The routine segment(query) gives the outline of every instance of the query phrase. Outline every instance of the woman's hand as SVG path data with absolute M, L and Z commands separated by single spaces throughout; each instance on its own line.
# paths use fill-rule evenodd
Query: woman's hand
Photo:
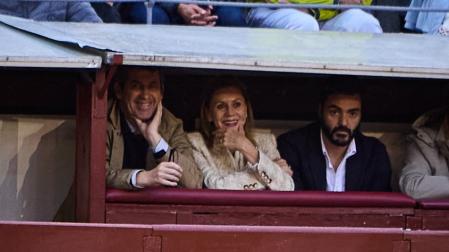
M 253 164 L 257 163 L 259 159 L 259 155 L 257 149 L 250 140 L 246 137 L 243 125 L 239 125 L 238 127 L 234 128 L 229 128 L 219 129 L 214 132 L 215 138 L 215 143 L 221 144 L 225 147 L 232 151 L 240 151 L 244 156 L 246 160 Z
M 183 3 L 179 4 L 177 10 L 179 14 L 182 18 L 186 24 L 192 25 L 207 26 L 213 26 L 215 25 L 218 18 L 216 15 L 212 15 L 211 10 L 212 12 L 213 7 L 211 6 L 207 6 L 206 8 L 198 6 L 199 5 L 193 4 L 181 4 Z

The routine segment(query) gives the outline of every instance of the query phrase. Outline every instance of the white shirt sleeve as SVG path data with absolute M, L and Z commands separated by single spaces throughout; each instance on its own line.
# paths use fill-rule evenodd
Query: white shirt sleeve
M 167 142 L 162 138 L 161 138 L 159 142 L 153 150 L 153 153 L 156 153 L 162 150 L 164 150 L 166 153 L 167 151 L 169 146 Z M 131 185 L 136 188 L 143 188 L 145 187 L 138 186 L 137 183 L 137 176 L 139 172 L 144 171 L 140 169 L 135 169 L 137 170 L 133 170 L 131 180 Z
M 162 150 L 164 150 L 166 153 L 169 147 L 168 143 L 162 138 L 161 138 L 159 142 L 153 150 L 153 153 L 156 153 Z
M 144 171 L 140 169 L 138 170 L 133 170 L 132 176 L 131 179 L 131 185 L 136 188 L 139 188 L 140 189 L 145 187 L 138 186 L 137 183 L 137 174 L 142 171 Z

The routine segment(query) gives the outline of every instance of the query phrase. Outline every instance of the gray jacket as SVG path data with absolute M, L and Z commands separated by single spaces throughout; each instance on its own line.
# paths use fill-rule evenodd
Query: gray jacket
M 29 2 L 17 0 L 0 0 L 0 14 L 4 14 L 41 21 L 56 21 L 79 22 L 102 22 L 101 18 L 99 18 L 95 11 L 88 2 L 55 2 L 51 1 L 35 2 Z
M 408 143 L 405 161 L 405 166 L 402 171 L 399 183 L 400 187 L 403 192 L 416 199 L 431 198 L 440 198 L 449 196 L 449 138 L 445 137 L 443 121 L 445 113 L 448 108 L 444 108 L 431 111 L 418 118 L 413 125 L 414 133 L 407 138 Z

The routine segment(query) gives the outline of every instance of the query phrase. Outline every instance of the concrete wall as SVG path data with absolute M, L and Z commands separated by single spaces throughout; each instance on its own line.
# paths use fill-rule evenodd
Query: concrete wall
M 0 115 L 0 220 L 21 220 L 48 221 L 52 220 L 67 195 L 74 178 L 75 156 L 75 121 L 73 117 L 49 116 L 12 116 Z

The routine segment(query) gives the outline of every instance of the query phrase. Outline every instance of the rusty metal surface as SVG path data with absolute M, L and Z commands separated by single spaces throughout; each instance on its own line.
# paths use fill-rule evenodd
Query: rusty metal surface
M 23 67 L 77 68 L 99 68 L 102 62 L 101 57 L 83 52 L 77 49 L 67 47 L 37 36 L 29 34 L 0 23 L 0 66 Z
M 22 19 L 0 16 L 0 21 L 24 30 L 32 32 L 55 40 L 68 42 L 84 48 L 94 48 L 104 51 L 105 59 L 111 61 L 114 55 L 123 54 L 123 64 L 222 69 L 310 73 L 368 75 L 377 76 L 393 76 L 449 79 L 449 39 L 435 36 L 410 34 L 375 34 L 359 33 L 315 32 L 311 33 L 285 30 L 244 28 L 142 25 L 33 22 Z

